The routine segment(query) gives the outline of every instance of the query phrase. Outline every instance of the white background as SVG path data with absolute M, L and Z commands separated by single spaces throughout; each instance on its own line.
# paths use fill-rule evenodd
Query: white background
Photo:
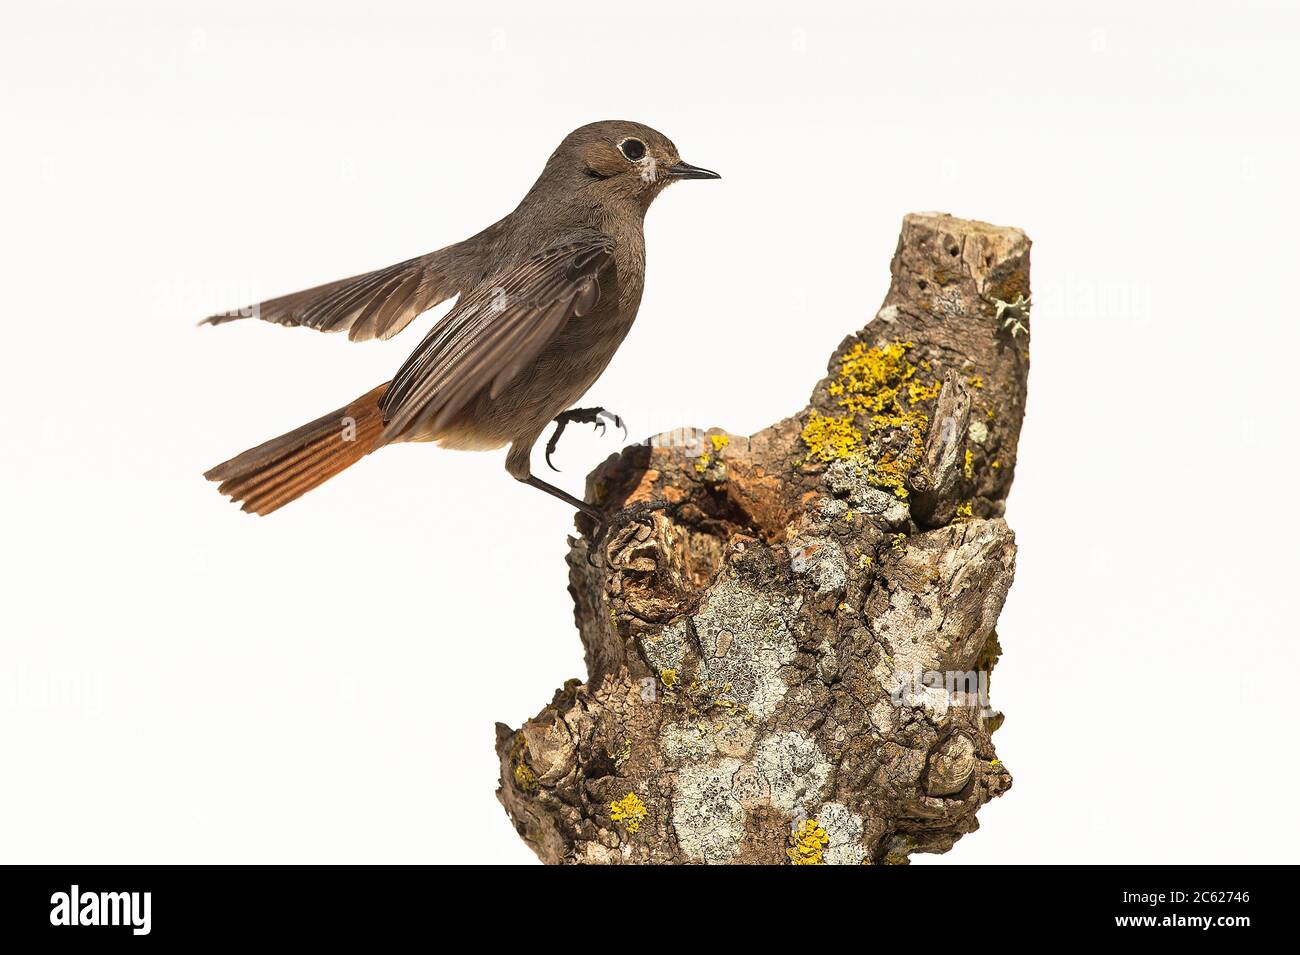
M 666 132 L 689 161 L 722 171 L 723 181 L 675 185 L 648 218 L 649 283 L 636 329 L 588 398 L 626 415 L 634 439 L 687 424 L 750 433 L 802 407 L 835 344 L 876 312 L 903 214 L 936 209 L 1024 228 L 1034 240 L 1033 373 L 1009 518 L 1020 540 L 1019 571 L 999 627 L 1005 655 L 993 679 L 993 703 L 1008 715 L 996 742 L 1016 785 L 940 863 L 1284 861 L 1294 858 L 1296 624 L 1291 613 L 1299 496 L 1294 492 L 1298 124 L 1297 12 L 1284 3 L 587 4 L 160 2 L 10 4 L 0 32 L 3 467 L 0 471 L 0 862 L 533 861 L 495 800 L 494 720 L 517 725 L 584 669 L 565 581 L 566 508 L 507 478 L 500 453 L 458 454 L 415 445 L 391 448 L 267 520 L 243 516 L 199 476 L 208 466 L 342 404 L 389 376 L 442 308 L 392 342 L 365 344 L 257 323 L 196 329 L 202 315 L 391 263 L 463 238 L 512 209 L 566 131 L 596 118 L 636 118 Z M 617 444 L 574 428 L 557 457 L 570 490 Z

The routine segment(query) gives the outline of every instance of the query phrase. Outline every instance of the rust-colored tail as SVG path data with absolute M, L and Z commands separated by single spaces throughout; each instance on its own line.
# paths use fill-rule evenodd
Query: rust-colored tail
M 243 511 L 265 515 L 292 501 L 354 464 L 377 447 L 384 428 L 380 402 L 388 386 L 387 382 L 345 406 L 297 429 L 244 452 L 205 473 L 207 479 L 220 482 L 219 492 L 242 504 Z

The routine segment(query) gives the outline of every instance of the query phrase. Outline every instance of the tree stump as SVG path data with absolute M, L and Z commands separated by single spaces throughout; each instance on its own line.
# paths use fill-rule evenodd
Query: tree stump
M 1028 375 L 1029 241 L 1021 231 L 934 213 L 907 215 L 891 267 L 892 287 L 874 319 L 838 346 L 806 409 L 749 437 L 686 428 L 625 449 L 589 475 L 586 495 L 612 519 L 603 536 L 583 516 L 568 558 L 576 621 L 586 650 L 587 680 L 568 682 L 542 711 L 516 731 L 498 723 L 499 797 L 522 839 L 547 863 L 674 863 L 857 864 L 906 863 L 913 852 L 943 852 L 977 826 L 977 809 L 1012 785 L 990 739 L 1002 716 L 988 707 L 987 678 L 1000 653 L 995 626 L 1014 574 L 1015 538 L 1002 517 L 1015 466 Z

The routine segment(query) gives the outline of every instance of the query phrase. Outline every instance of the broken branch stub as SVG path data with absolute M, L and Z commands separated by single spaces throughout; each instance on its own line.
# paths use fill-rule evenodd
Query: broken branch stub
M 576 621 L 586 650 L 587 681 L 570 681 L 539 714 L 516 731 L 498 724 L 499 797 L 520 834 L 543 861 L 555 863 L 902 863 L 914 852 L 942 852 L 977 825 L 977 809 L 1012 784 L 990 740 L 1002 717 L 988 707 L 988 676 L 1000 652 L 994 628 L 1014 573 L 1015 538 L 1001 516 L 1014 473 L 1028 371 L 1029 241 L 1021 231 L 935 214 L 907 215 L 891 268 L 892 286 L 876 318 L 838 346 L 806 409 L 750 437 L 690 429 L 667 434 L 613 456 L 588 477 L 588 497 L 614 519 L 598 545 L 588 533 L 572 542 L 569 562 Z

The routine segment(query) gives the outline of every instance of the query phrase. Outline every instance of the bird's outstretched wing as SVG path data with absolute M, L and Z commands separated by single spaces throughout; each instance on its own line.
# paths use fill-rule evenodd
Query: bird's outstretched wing
M 613 261 L 614 239 L 596 230 L 582 230 L 504 273 L 486 278 L 436 325 L 398 371 L 384 398 L 385 441 L 417 428 L 436 434 L 485 387 L 494 397 L 541 352 L 544 347 L 569 320 L 589 313 L 600 299 L 600 278 Z
M 455 245 L 439 251 L 407 260 L 388 267 L 266 301 L 228 313 L 211 316 L 200 323 L 217 325 L 243 318 L 253 317 L 280 325 L 309 327 L 324 332 L 347 332 L 350 340 L 386 339 L 398 333 L 422 312 L 463 291 L 462 275 L 466 273 Z

